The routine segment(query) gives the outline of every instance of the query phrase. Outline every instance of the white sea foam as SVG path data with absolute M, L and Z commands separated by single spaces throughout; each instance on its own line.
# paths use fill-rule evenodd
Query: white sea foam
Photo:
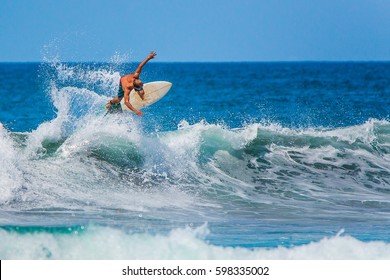
M 13 192 L 22 186 L 23 180 L 23 176 L 21 172 L 18 167 L 18 154 L 14 143 L 9 134 L 0 122 L 0 203 L 5 203 L 13 198 Z
M 275 123 L 271 123 L 261 124 L 263 123 L 249 125 L 246 127 L 256 127 L 256 128 L 277 133 L 281 135 L 290 136 L 308 136 L 326 138 L 324 137 L 334 138 L 340 141 L 344 141 L 350 144 L 352 144 L 358 141 L 366 144 L 370 144 L 377 139 L 376 130 L 377 126 L 390 126 L 390 121 L 384 120 L 370 119 L 364 123 L 357 125 L 348 127 L 336 128 L 307 128 L 303 129 L 299 128 L 290 128 L 284 127 L 279 124 Z
M 337 236 L 325 237 L 319 241 L 288 248 L 280 246 L 276 248 L 260 248 L 224 247 L 211 244 L 203 239 L 208 233 L 207 225 L 194 229 L 174 229 L 167 235 L 153 235 L 145 233 L 131 234 L 117 229 L 96 227 L 81 232 L 73 231 L 68 234 L 62 233 L 19 233 L 0 230 L 0 259 L 7 259 L 301 259 L 328 259 L 332 260 L 349 259 L 390 259 L 390 244 L 380 241 L 364 242 L 350 236 Z

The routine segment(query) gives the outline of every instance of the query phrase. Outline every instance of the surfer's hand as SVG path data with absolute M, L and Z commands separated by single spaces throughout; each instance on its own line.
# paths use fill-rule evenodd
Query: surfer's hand
M 138 110 L 134 112 L 139 116 L 142 116 L 144 113 Z
M 107 103 L 105 108 L 108 110 L 110 110 L 111 106 L 111 102 L 109 102 Z
M 148 59 L 152 59 L 158 54 L 156 52 L 152 51 L 151 51 L 148 57 Z

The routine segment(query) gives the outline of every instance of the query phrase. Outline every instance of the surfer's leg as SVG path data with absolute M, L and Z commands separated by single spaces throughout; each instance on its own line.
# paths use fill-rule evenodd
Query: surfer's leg
M 117 97 L 115 97 L 111 100 L 110 100 L 106 107 L 107 111 L 107 113 L 117 113 L 122 112 L 122 108 L 120 103 L 122 99 L 123 98 Z
M 122 112 L 122 108 L 120 103 L 119 102 L 117 103 L 113 103 L 115 104 L 111 105 L 109 112 L 112 113 L 120 113 Z

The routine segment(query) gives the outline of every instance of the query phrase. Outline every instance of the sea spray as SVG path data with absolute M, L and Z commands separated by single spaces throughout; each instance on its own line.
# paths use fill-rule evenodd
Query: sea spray
M 13 198 L 17 190 L 22 187 L 23 183 L 23 177 L 22 173 L 19 169 L 18 164 L 18 154 L 15 145 L 10 136 L 10 134 L 3 126 L 0 122 L 0 204 L 6 204 L 10 202 Z

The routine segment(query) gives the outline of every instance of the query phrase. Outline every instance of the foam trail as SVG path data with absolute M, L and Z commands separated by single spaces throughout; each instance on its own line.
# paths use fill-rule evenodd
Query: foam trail
M 349 236 L 341 236 L 325 237 L 319 241 L 288 248 L 281 246 L 277 248 L 257 248 L 251 249 L 236 247 L 222 247 L 209 244 L 204 238 L 208 235 L 208 229 L 206 225 L 195 229 L 174 229 L 168 235 L 130 234 L 117 229 L 97 227 L 85 228 L 73 230 L 69 228 L 69 233 L 58 234 L 54 233 L 29 233 L 19 234 L 15 232 L 10 232 L 0 229 L 0 238 L 3 242 L 0 246 L 0 258 L 5 259 L 280 259 L 289 260 L 315 259 L 322 260 L 363 259 L 367 260 L 378 259 L 390 259 L 390 244 L 381 241 L 363 242 Z

